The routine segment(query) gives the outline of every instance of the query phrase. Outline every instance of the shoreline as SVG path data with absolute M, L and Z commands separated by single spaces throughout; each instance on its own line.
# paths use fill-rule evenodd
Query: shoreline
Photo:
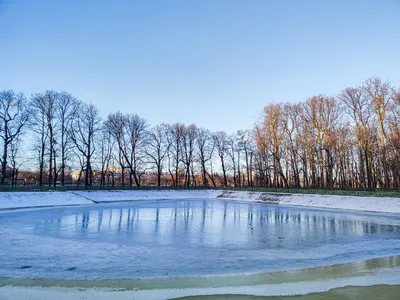
M 236 273 L 205 275 L 183 276 L 142 277 L 132 278 L 118 278 L 78 279 L 27 277 L 0 277 L 0 287 L 9 285 L 18 286 L 41 287 L 49 287 L 56 286 L 68 288 L 114 288 L 124 290 L 142 290 L 153 289 L 154 285 L 164 289 L 180 288 L 182 286 L 189 288 L 215 288 L 224 287 L 229 285 L 242 286 L 304 282 L 316 280 L 324 276 L 324 279 L 332 279 L 359 276 L 366 276 L 374 272 L 386 269 L 395 269 L 400 271 L 400 255 L 392 255 L 373 258 L 364 259 L 330 265 L 312 267 L 300 269 L 272 271 L 240 273 Z
M 325 209 L 331 209 L 367 213 L 400 214 L 400 198 L 388 197 L 342 196 L 322 194 L 291 194 L 268 192 L 236 191 L 224 190 L 169 190 L 106 190 L 84 191 L 48 192 L 4 192 L 0 193 L 0 212 L 16 211 L 24 209 L 36 209 L 56 207 L 63 207 L 85 205 L 92 205 L 123 202 L 151 200 L 171 200 L 194 199 L 213 199 L 236 200 L 250 202 L 284 205 L 299 207 Z
M 65 280 L 10 278 L 0 278 L 0 294 L 7 297 L 3 299 L 73 299 L 77 298 L 89 300 L 94 299 L 115 299 L 119 300 L 132 299 L 146 299 L 150 300 L 173 299 L 211 299 L 234 295 L 251 297 L 277 297 L 315 294 L 322 294 L 335 289 L 345 289 L 351 286 L 360 288 L 383 285 L 400 288 L 400 256 L 389 256 L 335 265 L 288 271 L 283 271 L 249 274 L 220 275 L 214 276 L 174 277 L 143 279 L 139 278 L 135 279 Z
M 159 300 L 170 299 L 220 299 L 218 297 L 230 296 L 232 295 L 245 296 L 249 299 L 255 299 L 252 297 L 259 297 L 276 299 L 282 299 L 298 297 L 303 297 L 300 299 L 308 299 L 308 295 L 322 295 L 332 290 L 342 290 L 351 287 L 357 287 L 361 292 L 369 287 L 377 287 L 381 285 L 388 286 L 392 286 L 396 291 L 400 290 L 400 276 L 398 268 L 389 269 L 381 269 L 374 272 L 359 276 L 322 279 L 295 282 L 241 286 L 235 286 L 231 285 L 222 287 L 212 288 L 191 288 L 185 287 L 169 288 L 135 289 L 127 290 L 116 287 L 71 287 L 49 286 L 45 287 L 6 285 L 0 287 L 1 300 L 6 299 L 14 299 L 18 300 L 27 299 L 34 300 L 61 299 L 83 299 L 87 300 L 102 299 L 114 299 L 118 300 L 133 299 Z M 385 289 L 379 293 L 381 296 L 385 295 Z M 398 299 L 395 297 L 391 296 L 384 299 Z M 397 296 L 398 292 L 393 294 Z

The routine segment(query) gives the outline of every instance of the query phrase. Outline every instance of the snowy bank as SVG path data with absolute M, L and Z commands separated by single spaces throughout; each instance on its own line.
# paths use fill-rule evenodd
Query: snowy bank
M 110 191 L 79 191 L 57 192 L 4 192 L 0 193 L 0 209 L 20 208 L 50 206 L 79 205 L 85 205 L 101 203 L 129 201 L 144 200 L 191 199 L 225 199 L 278 204 L 331 209 L 355 210 L 375 212 L 400 213 L 400 198 L 380 197 L 345 196 L 305 194 L 266 193 L 262 192 L 232 191 L 209 190 L 114 190 Z
M 215 199 L 222 194 L 222 191 L 216 190 L 112 190 L 108 191 L 78 191 L 72 192 L 75 194 L 91 200 L 94 202 L 114 202 L 125 201 L 146 200 L 148 199 L 153 200 L 176 199 L 196 199 L 211 198 Z
M 310 194 L 295 194 L 273 193 L 252 192 L 240 191 L 224 191 L 218 198 L 247 201 L 253 201 L 287 205 L 321 208 L 334 209 L 355 210 L 375 212 L 400 213 L 400 198 L 382 197 L 343 196 Z
M 21 208 L 56 206 L 81 205 L 88 204 L 92 204 L 93 202 L 78 195 L 72 193 L 58 192 L 0 192 L 0 209 Z

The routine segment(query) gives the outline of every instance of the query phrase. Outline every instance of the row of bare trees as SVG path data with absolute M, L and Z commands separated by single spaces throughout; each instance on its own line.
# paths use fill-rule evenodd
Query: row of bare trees
M 337 97 L 315 96 L 302 103 L 294 104 L 271 104 L 266 106 L 262 117 L 253 130 L 242 130 L 230 135 L 222 131 L 212 133 L 206 129 L 180 123 L 151 126 L 138 115 L 118 112 L 109 114 L 103 121 L 95 105 L 85 103 L 65 92 L 47 91 L 33 95 L 28 101 L 23 95 L 8 91 L 0 91 L 0 134 L 3 152 L 1 158 L 1 184 L 9 183 L 16 184 L 21 165 L 37 171 L 37 185 L 63 185 L 67 183 L 66 178 L 73 170 L 78 174 L 77 183 L 89 186 L 94 184 L 139 186 L 145 184 L 184 186 L 250 186 L 312 188 L 398 189 L 400 184 L 400 93 L 394 87 L 378 78 L 371 78 L 359 87 L 345 89 Z
M 45 181 L 50 186 L 59 183 L 64 186 L 67 166 L 74 160 L 78 162 L 81 170 L 85 170 L 85 185 L 92 185 L 92 175 L 93 171 L 92 162 L 96 147 L 95 137 L 101 121 L 98 110 L 94 107 L 76 99 L 70 94 L 62 92 L 47 91 L 41 94 L 34 94 L 31 100 L 29 108 L 31 117 L 29 121 L 29 130 L 33 133 L 34 139 L 33 143 L 39 174 L 38 184 L 43 185 Z
M 248 145 L 251 137 L 250 131 L 239 131 L 237 135 L 228 135 L 224 132 L 212 133 L 205 129 L 179 123 L 173 124 L 162 124 L 152 127 L 142 118 L 135 114 L 112 113 L 103 121 L 96 107 L 78 100 L 66 92 L 45 91 L 34 95 L 28 100 L 21 94 L 17 94 L 12 91 L 2 91 L 0 95 L 1 109 L 0 122 L 1 128 L 0 135 L 3 141 L 2 170 L 2 185 L 11 178 L 11 184 L 15 184 L 21 164 L 25 163 L 37 172 L 37 185 L 66 185 L 66 175 L 78 171 L 77 183 L 89 186 L 96 183 L 103 185 L 114 185 L 116 181 L 121 185 L 140 186 L 144 175 L 152 174 L 156 185 L 170 184 L 176 186 L 209 185 L 242 185 L 250 175 L 241 173 L 241 150 L 245 150 L 246 166 L 249 165 Z M 228 178 L 233 169 L 233 182 Z M 12 169 L 11 175 L 7 171 L 7 167 Z M 222 170 L 223 176 L 217 175 Z M 97 176 L 101 178 L 95 183 Z
M 188 125 L 179 123 L 173 124 L 162 124 L 152 127 L 143 119 L 136 115 L 119 113 L 109 114 L 101 130 L 104 137 L 100 152 L 108 155 L 101 155 L 101 184 L 105 185 L 107 174 L 111 176 L 114 183 L 114 175 L 110 170 L 120 170 L 122 186 L 126 184 L 140 186 L 143 174 L 150 173 L 154 175 L 155 182 L 158 186 L 168 184 L 176 186 L 196 186 L 200 185 L 207 186 L 227 185 L 232 184 L 236 185 L 240 184 L 240 179 L 236 180 L 238 174 L 235 170 L 240 170 L 240 141 L 236 135 L 229 136 L 224 132 L 213 133 L 203 128 L 198 128 L 194 124 Z M 234 182 L 228 182 L 227 172 L 233 170 Z M 216 169 L 222 171 L 222 180 L 215 180 L 218 176 Z M 243 131 L 239 131 L 239 135 L 244 135 Z M 250 132 L 246 131 L 249 140 Z M 127 174 L 129 180 L 124 179 Z M 216 168 L 212 165 L 218 164 Z
M 256 128 L 257 150 L 255 154 L 257 185 L 266 186 L 320 188 L 346 188 L 369 189 L 381 188 L 386 189 L 398 189 L 400 185 L 400 118 L 400 93 L 394 87 L 378 78 L 371 78 L 359 87 L 345 89 L 337 97 L 315 96 L 302 103 L 296 104 L 272 104 L 265 107 L 263 117 Z

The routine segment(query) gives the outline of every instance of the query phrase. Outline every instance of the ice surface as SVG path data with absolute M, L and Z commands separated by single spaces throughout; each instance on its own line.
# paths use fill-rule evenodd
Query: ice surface
M 398 254 L 400 249 L 400 217 L 350 213 L 211 199 L 193 199 L 189 200 L 136 201 L 130 203 L 97 205 L 29 211 L 18 211 L 0 214 L 0 276 L 14 276 L 68 278 L 119 278 L 208 275 L 297 269 Z

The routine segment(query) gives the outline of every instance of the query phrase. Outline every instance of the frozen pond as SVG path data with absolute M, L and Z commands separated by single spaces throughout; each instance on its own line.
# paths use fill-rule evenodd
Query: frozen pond
M 62 278 L 124 278 L 207 275 L 299 269 L 383 256 L 400 254 L 400 217 L 342 212 L 229 201 L 200 199 L 196 200 L 182 200 L 138 201 L 120 204 L 114 204 L 0 213 L 0 276 L 12 276 Z

